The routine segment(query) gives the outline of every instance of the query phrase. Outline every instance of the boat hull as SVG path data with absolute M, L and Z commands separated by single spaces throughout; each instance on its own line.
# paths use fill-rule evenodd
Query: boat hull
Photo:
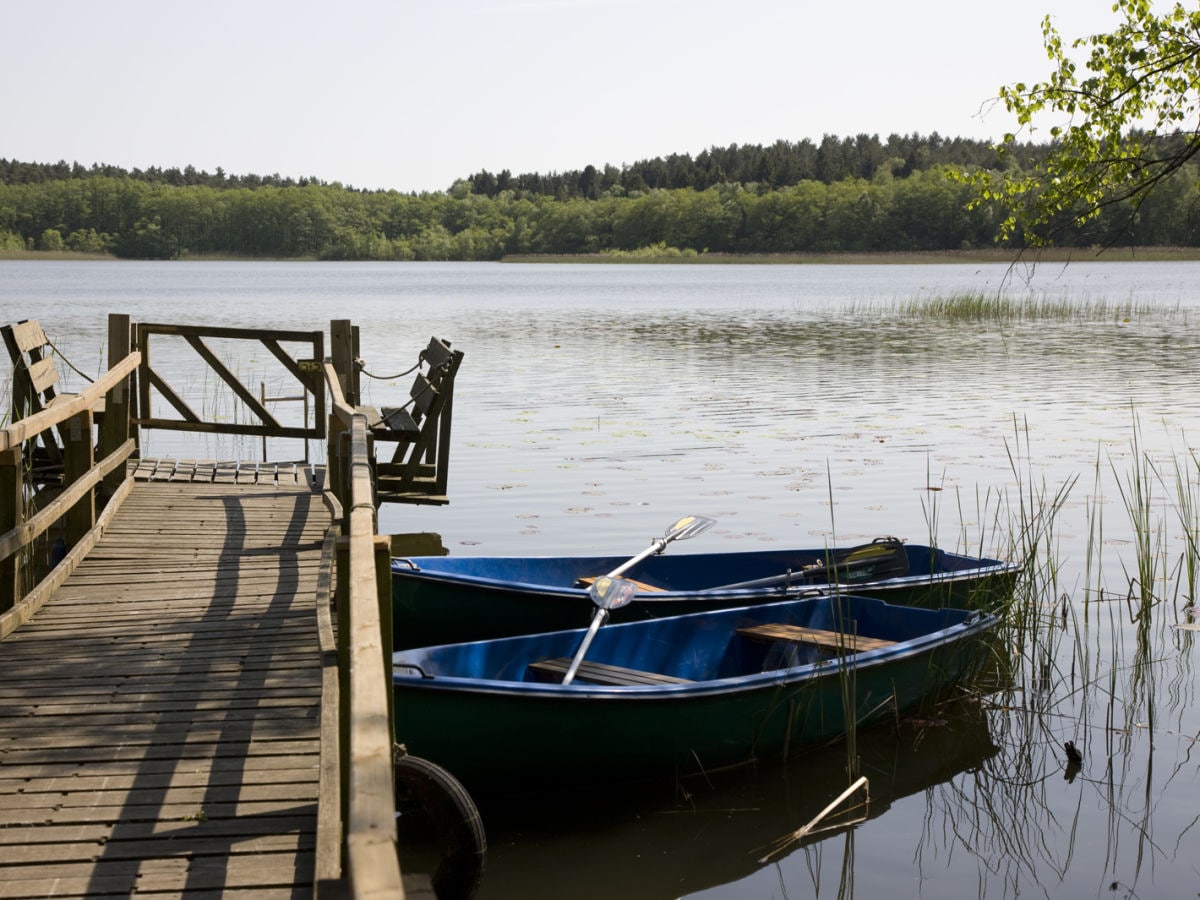
M 393 648 L 400 649 L 446 643 L 481 640 L 586 626 L 594 609 L 585 588 L 578 580 L 611 571 L 626 561 L 623 557 L 415 557 L 392 561 Z M 834 588 L 827 582 L 801 578 L 758 587 L 718 588 L 799 570 L 806 560 L 820 559 L 827 551 L 816 549 L 706 554 L 666 554 L 648 558 L 625 576 L 662 588 L 652 592 L 640 591 L 633 603 L 615 613 L 615 622 L 672 616 L 788 599 Z M 1006 561 L 958 555 L 917 545 L 904 545 L 906 575 L 880 578 L 849 580 L 842 589 L 896 603 L 932 608 L 995 609 L 1011 596 L 1019 566 Z
M 996 621 L 992 615 L 956 610 L 918 610 L 861 597 L 841 595 L 603 627 L 588 652 L 587 660 L 689 679 L 683 684 L 606 687 L 577 680 L 570 685 L 539 681 L 528 665 L 537 660 L 571 655 L 581 639 L 582 630 L 403 651 L 394 655 L 396 737 L 411 753 L 437 762 L 473 789 L 487 791 L 654 776 L 680 776 L 753 761 L 785 759 L 804 748 L 842 738 L 850 727 L 890 718 L 941 695 L 975 671 L 983 658 L 979 642 Z M 820 628 L 853 621 L 859 634 L 891 634 L 897 641 L 879 650 L 855 653 L 788 647 L 743 636 L 737 630 L 772 621 Z

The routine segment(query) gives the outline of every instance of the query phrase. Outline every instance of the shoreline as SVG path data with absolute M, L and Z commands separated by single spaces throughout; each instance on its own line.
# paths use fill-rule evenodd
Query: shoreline
M 608 253 L 580 254 L 530 254 L 505 256 L 498 260 L 469 261 L 531 264 L 672 265 L 890 265 L 1068 262 L 1100 261 L 1113 262 L 1163 262 L 1200 260 L 1200 247 L 1052 248 L 1020 250 L 992 249 L 952 251 L 895 251 L 828 253 L 754 253 L 742 254 L 670 252 L 620 255 Z M 143 262 L 149 260 L 124 260 L 110 254 L 60 251 L 0 250 L 0 260 Z M 314 257 L 259 257 L 236 254 L 190 254 L 174 260 L 154 260 L 164 262 L 246 261 L 251 262 L 321 262 Z M 395 260 L 350 259 L 336 262 L 392 262 L 402 264 L 413 261 Z
M 902 251 L 819 253 L 722 254 L 616 256 L 607 254 L 540 255 L 536 254 L 505 256 L 499 261 L 507 263 L 548 263 L 643 264 L 698 264 L 855 265 L 950 264 L 1040 262 L 1123 261 L 1143 262 L 1200 261 L 1200 247 L 1135 247 L 1131 248 L 1045 248 L 1021 250 L 989 249 L 957 251 Z

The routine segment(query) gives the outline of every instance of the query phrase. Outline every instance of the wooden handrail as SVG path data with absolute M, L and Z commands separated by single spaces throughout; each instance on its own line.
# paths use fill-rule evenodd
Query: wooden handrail
M 381 585 L 390 575 L 386 542 L 378 538 L 367 417 L 347 402 L 334 366 L 326 360 L 322 367 L 331 399 L 330 415 L 341 424 L 343 431 L 335 436 L 331 428 L 327 490 L 331 509 L 341 514 L 344 551 L 338 561 L 348 567 L 336 580 L 347 596 L 338 596 L 340 657 L 343 667 L 339 677 L 348 679 L 348 707 L 340 714 L 348 719 L 341 732 L 348 737 L 348 746 L 341 747 L 340 762 L 347 769 L 341 782 L 347 787 L 344 818 L 345 844 L 344 877 L 356 898 L 402 898 L 404 893 L 396 845 L 393 761 L 394 732 L 391 711 L 391 683 L 387 658 L 391 627 L 385 632 L 379 603 L 390 602 L 390 593 L 381 598 Z
M 135 350 L 76 396 L 62 395 L 62 399 L 42 411 L 12 423 L 0 431 L 0 452 L 22 444 L 38 434 L 67 420 L 73 416 L 98 404 L 108 392 L 137 368 L 141 361 L 141 354 Z
M 114 452 L 96 463 L 85 475 L 73 482 L 47 506 L 12 529 L 0 535 L 0 558 L 7 557 L 33 541 L 47 530 L 106 476 L 127 462 L 136 447 L 135 441 L 129 439 Z
M 130 352 L 127 323 L 122 329 L 120 316 L 110 318 L 110 368 L 80 393 L 52 395 L 31 414 L 0 429 L 0 557 L 0 634 L 6 634 L 36 612 L 55 585 L 63 581 L 95 541 L 130 489 L 125 471 L 126 462 L 136 451 L 136 440 L 130 436 L 128 421 L 129 382 L 142 359 L 140 352 Z M 39 558 L 26 552 L 61 522 L 66 554 L 47 573 Z M 60 436 L 64 444 L 56 455 L 58 473 L 48 482 L 37 482 L 32 444 L 40 438 L 43 445 L 56 447 Z M 96 460 L 93 432 L 93 413 L 104 403 L 106 410 L 99 448 L 104 455 Z M 97 500 L 107 498 L 102 517 L 97 519 Z M 39 578 L 43 579 L 30 590 L 29 583 Z
M 344 395 L 339 378 L 333 365 L 329 360 L 325 360 L 322 364 L 326 383 L 329 389 L 331 397 L 331 412 L 336 415 L 343 425 L 350 427 L 352 418 L 356 413 L 356 409 L 348 403 Z
M 28 622 L 49 597 L 54 590 L 62 584 L 99 540 L 111 523 L 121 505 L 132 489 L 134 482 L 132 476 L 127 476 L 97 519 L 95 525 L 81 541 L 69 550 L 65 558 L 35 587 L 10 609 L 0 613 L 0 638 L 6 637 L 22 624 Z

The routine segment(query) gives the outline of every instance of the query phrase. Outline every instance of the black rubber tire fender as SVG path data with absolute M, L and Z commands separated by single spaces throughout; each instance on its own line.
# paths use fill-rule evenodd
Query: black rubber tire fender
M 465 900 L 475 894 L 483 875 L 486 862 L 486 836 L 482 820 L 473 800 L 459 781 L 445 769 L 423 758 L 410 755 L 398 747 L 393 760 L 397 809 L 416 804 L 428 817 L 442 859 L 432 879 L 433 887 L 439 900 Z

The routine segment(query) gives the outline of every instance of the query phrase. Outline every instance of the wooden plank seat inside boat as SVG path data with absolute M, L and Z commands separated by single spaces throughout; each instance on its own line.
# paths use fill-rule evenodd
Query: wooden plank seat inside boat
M 798 644 L 811 644 L 826 649 L 836 650 L 840 647 L 849 652 L 856 652 L 879 649 L 894 645 L 894 641 L 849 634 L 834 631 L 777 623 L 768 623 L 755 626 L 750 626 L 737 629 L 737 634 L 757 640 Z
M 663 674 L 648 672 L 584 660 L 580 665 L 576 674 L 577 679 L 599 685 L 620 686 L 635 686 L 683 684 L 693 683 L 689 680 Z M 569 657 L 537 661 L 532 663 L 528 667 L 537 673 L 554 676 L 560 679 L 566 674 L 572 661 Z
M 633 579 L 623 577 L 623 580 L 628 581 L 634 585 L 639 593 L 664 592 L 666 589 Z M 577 579 L 574 586 L 583 588 L 590 587 L 598 578 L 604 576 L 588 576 Z

